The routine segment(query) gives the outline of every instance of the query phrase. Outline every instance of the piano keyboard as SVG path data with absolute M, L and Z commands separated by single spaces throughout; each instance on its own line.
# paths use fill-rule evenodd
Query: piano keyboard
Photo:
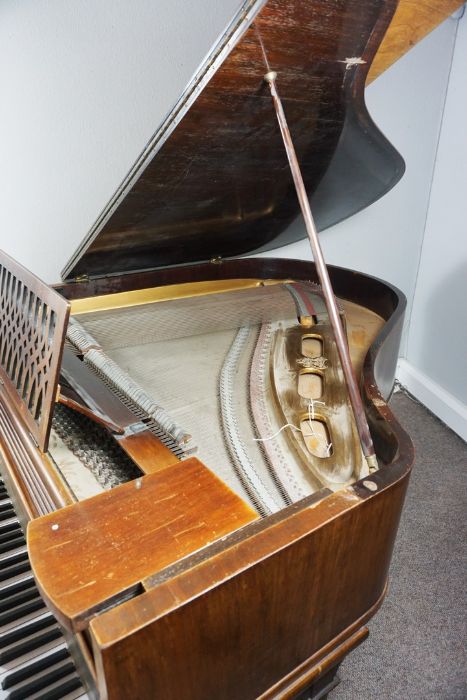
M 88 700 L 60 627 L 45 605 L 35 584 L 29 562 L 25 537 L 4 484 L 0 479 L 0 700 Z

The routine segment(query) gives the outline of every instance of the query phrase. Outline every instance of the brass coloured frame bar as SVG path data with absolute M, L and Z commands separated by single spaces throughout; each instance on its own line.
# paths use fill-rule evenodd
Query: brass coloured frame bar
M 264 77 L 269 86 L 280 129 L 289 163 L 311 248 L 318 275 L 324 296 L 340 359 L 346 382 L 359 436 L 364 454 L 370 469 L 378 468 L 374 448 L 356 378 L 352 364 L 348 345 L 329 275 L 320 244 L 318 234 L 311 210 L 300 168 L 282 104 L 276 85 L 277 72 L 269 70 Z

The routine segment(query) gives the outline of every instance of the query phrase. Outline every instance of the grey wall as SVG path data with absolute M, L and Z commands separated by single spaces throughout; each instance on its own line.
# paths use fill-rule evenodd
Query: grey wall
M 467 108 L 467 14 L 459 24 L 439 143 L 412 310 L 409 328 L 406 361 L 400 364 L 400 375 L 415 395 L 467 440 L 467 234 L 466 213 L 467 191 L 467 140 L 465 115 Z

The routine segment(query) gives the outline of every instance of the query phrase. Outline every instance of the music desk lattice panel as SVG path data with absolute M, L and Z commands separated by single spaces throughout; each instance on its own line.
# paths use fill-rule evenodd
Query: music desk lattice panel
M 63 345 L 69 314 L 69 304 L 52 289 L 0 250 L 0 368 L 1 390 L 7 392 L 10 399 L 15 405 L 40 449 L 46 451 L 58 380 Z

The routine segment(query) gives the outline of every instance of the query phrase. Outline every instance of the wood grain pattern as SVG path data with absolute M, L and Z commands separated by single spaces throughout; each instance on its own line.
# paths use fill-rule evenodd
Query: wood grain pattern
M 173 562 L 256 519 L 258 515 L 194 457 L 157 473 L 120 486 L 30 523 L 28 529 L 28 545 L 31 563 L 37 581 L 46 599 L 63 624 L 76 631 L 86 626 L 88 619 L 103 607 L 134 590 L 144 578 Z
M 12 402 L 6 397 L 0 396 L 0 452 L 3 456 L 4 460 L 2 471 L 3 477 L 11 488 L 21 512 L 25 514 L 24 520 L 46 514 L 71 502 L 73 498 L 63 481 L 48 459 L 47 455 L 40 451 L 32 439 L 31 434 Z
M 42 451 L 46 451 L 57 387 L 63 344 L 69 313 L 69 304 L 51 288 L 5 253 L 0 250 L 0 391 L 7 393 Z
M 244 35 L 223 40 L 157 131 L 63 273 L 68 277 L 138 269 L 235 255 L 288 243 L 302 236 L 300 227 L 288 226 L 299 210 L 264 80 L 265 64 L 259 40 L 261 37 L 270 66 L 278 72 L 278 84 L 318 227 L 325 228 L 368 205 L 389 190 L 403 174 L 404 162 L 375 126 L 366 109 L 363 96 L 366 78 L 370 82 L 460 5 L 459 0 L 402 0 L 381 48 L 377 48 L 391 19 L 397 0 L 348 0 L 341 2 L 286 0 L 268 0 Z M 219 66 L 215 61 L 229 41 L 237 45 Z M 209 78 L 191 106 L 197 87 Z M 251 11 L 258 5 L 252 0 L 245 5 Z
M 162 697 L 223 697 L 244 700 L 265 692 L 267 698 L 295 698 L 310 680 L 322 677 L 326 655 L 339 656 L 342 643 L 364 625 L 382 600 L 389 557 L 413 453 L 410 442 L 393 417 L 376 385 L 375 364 L 378 378 L 395 357 L 406 300 L 396 289 L 370 277 L 344 269 L 330 268 L 332 282 L 339 296 L 371 309 L 385 320 L 363 364 L 362 384 L 378 449 L 387 465 L 371 478 L 378 486 L 376 495 L 358 483 L 352 491 L 362 500 L 336 495 L 302 506 L 300 530 L 296 511 L 278 515 L 285 522 L 270 519 L 251 525 L 144 581 L 147 592 L 111 611 L 105 612 L 91 622 L 101 697 L 121 698 L 122 688 L 148 694 L 160 683 Z M 291 279 L 317 281 L 313 263 L 262 258 L 238 260 L 91 280 L 88 284 L 68 285 L 60 289 L 68 296 L 74 297 L 192 281 L 242 278 Z M 154 654 L 164 667 L 153 687 Z M 176 676 L 179 665 L 187 666 L 186 682 Z
M 126 436 L 113 435 L 120 446 L 135 463 L 144 474 L 152 474 L 178 462 L 179 458 L 167 447 L 148 429 L 135 434 Z
M 458 0 L 400 0 L 395 14 L 371 67 L 367 80 L 367 84 L 374 80 L 442 22 L 459 8 L 463 4 Z
M 139 595 L 107 612 L 101 611 L 90 623 L 101 696 L 117 700 L 123 696 L 152 697 L 155 688 L 161 691 L 161 697 L 222 697 L 246 700 L 265 692 L 269 698 L 294 697 L 303 685 L 326 672 L 322 665 L 329 654 L 333 660 L 350 648 L 341 645 L 362 627 L 382 600 L 390 554 L 413 452 L 411 444 L 382 399 L 375 382 L 375 361 L 380 374 L 386 356 L 395 356 L 405 304 L 403 296 L 390 286 L 373 278 L 347 270 L 331 268 L 331 277 L 338 295 L 369 307 L 385 320 L 363 365 L 362 384 L 378 449 L 387 465 L 370 479 L 378 486 L 376 494 L 360 484 L 340 495 L 321 494 L 311 502 L 299 504 L 295 509 L 247 526 L 140 581 Z M 79 296 L 200 280 L 250 278 L 316 280 L 314 266 L 308 262 L 262 258 L 226 261 L 219 265 L 200 265 L 99 279 L 61 288 L 68 296 Z M 186 668 L 186 680 L 179 678 L 179 667 Z M 135 537 L 132 546 L 140 548 Z M 160 475 L 172 472 L 172 466 Z
M 360 627 L 384 594 L 388 567 L 407 483 L 408 470 L 404 468 L 399 482 L 362 501 L 350 489 L 333 495 L 307 507 L 303 503 L 285 512 L 273 523 L 264 521 L 247 527 L 248 537 L 225 542 L 222 550 L 211 556 L 208 548 L 202 561 L 188 559 L 162 577 L 145 593 L 101 615 L 91 622 L 98 676 L 105 696 L 117 700 L 152 692 L 152 696 L 172 700 L 182 697 L 199 700 L 209 697 L 227 700 L 254 700 L 354 624 Z
M 332 224 L 371 203 L 394 185 L 403 173 L 403 161 L 371 120 L 364 103 L 364 88 L 367 72 L 394 11 L 396 0 L 312 0 L 270 0 L 263 5 L 252 23 L 243 15 L 237 19 L 244 32 L 239 36 L 226 35 L 180 100 L 157 131 L 65 271 L 66 277 L 114 273 L 243 254 L 263 246 L 277 246 L 302 236 L 301 229 L 288 226 L 300 211 L 268 88 L 263 78 L 268 65 L 279 73 L 277 82 L 318 227 Z M 350 130 L 363 141 L 365 151 L 359 146 L 355 155 L 345 144 L 346 165 L 329 168 L 343 133 Z M 206 83 L 191 105 L 191 100 L 201 82 Z M 321 191 L 325 172 L 328 180 L 325 195 Z M 221 53 L 226 45 L 231 52 L 226 56 Z M 246 2 L 250 10 L 260 3 Z M 223 62 L 215 64 L 220 54 Z
M 324 647 L 276 684 L 258 698 L 258 700 L 289 700 L 297 698 L 300 693 L 299 700 L 314 700 L 315 680 L 328 676 L 330 670 L 336 667 L 345 656 L 368 637 L 369 632 L 368 627 L 358 627 L 359 620 L 356 625 L 351 626 L 359 628 L 353 632 L 348 630 L 331 644 Z M 374 606 L 374 613 L 380 606 L 382 601 L 380 598 Z
M 337 295 L 368 307 L 386 319 L 362 364 L 362 388 L 382 468 L 369 478 L 335 494 L 323 492 L 262 521 L 196 460 L 183 462 L 31 523 L 28 538 L 34 572 L 49 602 L 64 623 L 87 632 L 92 639 L 101 698 L 146 697 L 239 700 L 293 698 L 329 671 L 367 632 L 361 627 L 374 613 L 384 597 L 389 563 L 413 456 L 411 443 L 392 415 L 377 385 L 385 367 L 395 361 L 405 303 L 402 295 L 388 285 L 364 275 L 334 268 L 330 271 Z M 298 140 L 305 162 L 309 156 L 311 187 L 315 159 L 325 162 L 342 133 L 334 118 L 350 106 L 374 138 L 376 133 L 362 109 L 363 80 L 394 3 L 345 1 L 331 4 L 347 40 L 338 47 L 349 55 L 360 22 L 373 28 L 371 37 L 360 35 L 367 67 L 358 68 L 352 81 L 336 54 L 319 45 L 327 71 L 308 71 L 309 84 L 298 84 L 288 62 L 294 47 L 278 48 L 274 56 L 281 60 L 290 81 L 286 90 L 287 107 L 297 118 Z M 314 265 L 302 261 L 240 260 L 93 279 L 90 283 L 61 287 L 66 296 L 75 297 L 182 282 L 256 277 L 316 280 Z M 186 189 L 198 206 L 189 228 L 171 229 L 188 238 L 187 250 L 197 245 L 197 225 L 208 231 L 203 256 L 217 243 L 218 218 L 210 218 L 209 199 L 201 199 L 199 170 L 212 180 L 216 162 L 229 164 L 223 141 L 211 152 L 201 123 L 202 159 L 190 161 L 186 143 L 180 161 L 167 162 L 168 186 L 176 197 Z M 36 483 L 48 475 L 31 458 L 25 469 L 23 453 L 35 450 L 23 427 L 2 422 L 0 429 L 11 440 L 9 468 L 25 494 L 31 486 L 34 504 L 45 496 Z M 280 26 L 268 25 L 267 13 L 261 26 L 271 43 L 297 7 L 324 11 L 313 31 L 335 36 L 327 2 L 302 3 L 274 0 L 268 4 Z M 221 222 L 231 233 L 238 224 L 258 230 L 256 214 L 276 216 L 278 211 L 237 205 L 232 219 L 232 188 L 224 189 Z M 140 209 L 128 211 L 130 230 L 153 226 L 149 203 L 163 199 L 151 176 L 132 193 Z M 243 95 L 233 95 L 227 82 L 219 96 L 205 102 L 208 117 L 226 104 L 230 119 L 235 114 L 242 144 L 246 139 L 241 108 Z M 301 112 L 293 90 L 312 92 L 320 81 L 324 97 L 336 97 L 310 116 Z M 247 113 L 253 152 L 263 156 L 254 140 L 259 135 L 272 142 L 260 114 L 265 106 L 264 95 L 255 93 L 256 109 Z M 317 138 L 309 152 L 301 138 L 312 120 L 324 128 L 324 141 Z M 159 250 L 150 249 L 153 263 L 160 264 L 174 242 L 163 237 Z M 146 239 L 140 250 L 126 262 L 131 270 L 139 259 L 148 264 Z M 112 264 L 118 261 L 120 243 L 126 239 L 118 228 Z M 245 46 L 259 66 L 254 35 Z M 336 75 L 340 84 L 349 78 L 344 96 L 334 93 Z M 231 77 L 244 70 L 250 81 L 249 63 L 232 68 Z M 104 244 L 96 264 L 105 266 L 108 252 Z M 282 164 L 278 160 L 267 174 L 275 179 Z M 299 37 L 309 41 L 310 20 Z M 233 255 L 227 235 L 220 243 Z M 171 202 L 165 202 L 162 217 L 170 213 Z

